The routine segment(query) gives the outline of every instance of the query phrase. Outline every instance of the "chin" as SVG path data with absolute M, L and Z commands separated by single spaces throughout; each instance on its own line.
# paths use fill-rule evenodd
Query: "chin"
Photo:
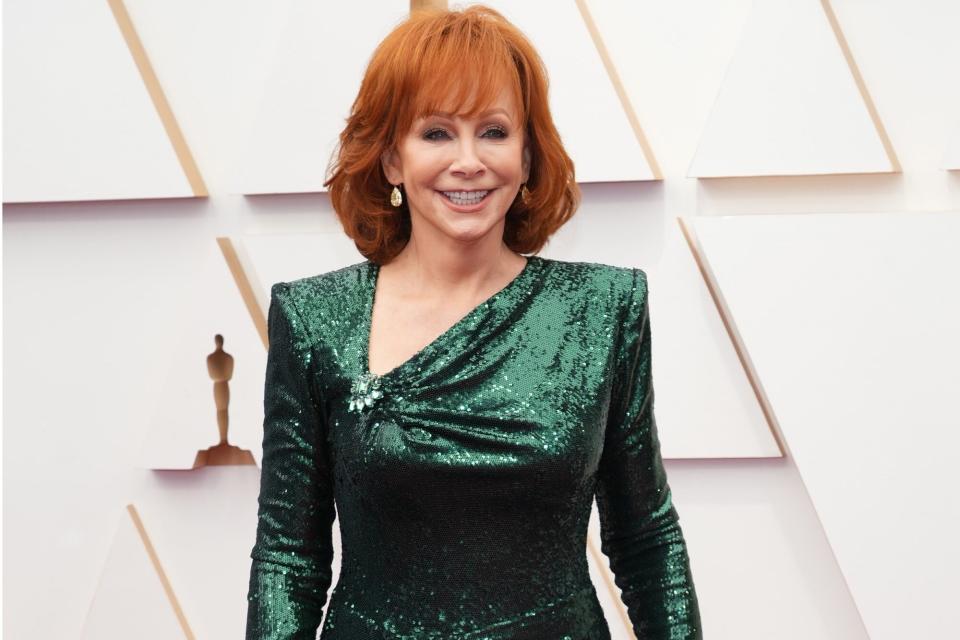
M 447 218 L 445 226 L 445 232 L 452 238 L 462 241 L 474 241 L 482 238 L 496 229 L 498 220 L 483 220 L 479 219 L 454 221 Z

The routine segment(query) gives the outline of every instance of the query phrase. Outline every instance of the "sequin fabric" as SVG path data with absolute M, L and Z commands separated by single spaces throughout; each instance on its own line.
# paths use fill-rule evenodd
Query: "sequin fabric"
M 406 362 L 378 378 L 374 395 L 367 370 L 369 329 L 379 267 L 369 260 L 318 276 L 274 285 L 271 292 L 261 485 L 248 595 L 247 639 L 314 639 L 319 626 L 321 640 L 520 640 L 608 640 L 611 636 L 587 568 L 586 535 L 592 502 L 596 496 L 601 524 L 601 550 L 607 555 L 638 640 L 702 638 L 699 610 L 686 547 L 662 462 L 654 416 L 647 278 L 643 270 L 530 256 L 519 275 Z M 338 515 L 342 553 L 339 577 L 322 620 L 332 574 L 332 524 Z

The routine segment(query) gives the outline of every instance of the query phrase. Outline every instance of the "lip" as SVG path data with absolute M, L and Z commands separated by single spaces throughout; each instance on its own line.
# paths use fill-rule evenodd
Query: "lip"
M 457 205 L 444 195 L 443 191 L 435 190 L 439 197 L 443 200 L 447 207 L 457 212 L 469 213 L 481 210 L 485 207 L 491 195 L 496 189 L 492 188 L 490 189 L 454 189 L 449 191 L 463 191 L 467 192 L 480 191 L 488 191 L 487 195 L 476 204 L 468 205 Z

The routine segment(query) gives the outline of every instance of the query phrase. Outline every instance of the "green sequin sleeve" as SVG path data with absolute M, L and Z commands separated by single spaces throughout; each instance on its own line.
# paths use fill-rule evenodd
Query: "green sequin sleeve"
M 314 639 L 319 626 L 331 579 L 332 546 L 331 529 L 335 515 L 332 482 L 325 442 L 325 427 L 313 371 L 313 350 L 286 284 L 278 283 L 272 287 L 268 324 L 269 344 L 264 397 L 263 450 L 257 531 L 250 574 L 246 636 L 248 640 Z
M 638 640 L 685 640 L 702 638 L 699 609 L 686 547 L 661 456 L 654 412 L 647 276 L 641 269 L 634 269 L 633 286 L 621 326 L 603 451 L 597 477 L 597 502 L 601 525 L 601 548 L 608 558 Z

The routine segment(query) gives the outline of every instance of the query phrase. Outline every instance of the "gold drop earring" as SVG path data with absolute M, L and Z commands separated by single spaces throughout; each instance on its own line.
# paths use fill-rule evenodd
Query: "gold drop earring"
M 402 194 L 397 185 L 395 185 L 391 193 L 390 200 L 392 206 L 396 208 L 396 207 L 400 207 L 403 202 Z

